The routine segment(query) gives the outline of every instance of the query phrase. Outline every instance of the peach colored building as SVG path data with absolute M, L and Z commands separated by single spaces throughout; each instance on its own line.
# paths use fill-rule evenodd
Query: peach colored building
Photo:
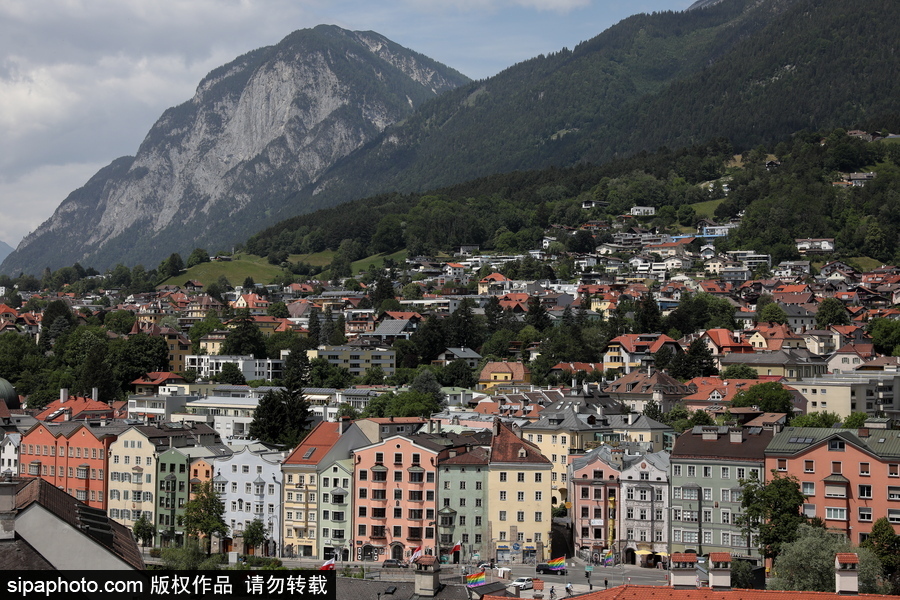
M 900 534 L 900 440 L 895 431 L 878 429 L 787 428 L 775 435 L 765 452 L 766 473 L 776 472 L 780 477 L 793 476 L 800 482 L 801 492 L 807 497 L 802 511 L 808 516 L 822 518 L 827 528 L 845 533 L 855 545 L 867 539 L 874 522 L 886 516 Z
M 80 422 L 70 422 L 57 424 L 37 423 L 22 435 L 20 447 L 20 475 L 24 477 L 40 477 L 91 507 L 102 509 L 107 509 L 108 483 L 107 475 L 110 444 L 115 440 L 122 428 L 91 428 Z
M 383 560 L 387 557 L 407 561 L 414 550 L 421 546 L 424 553 L 433 553 L 436 542 L 435 529 L 437 506 L 437 462 L 440 446 L 420 444 L 408 437 L 398 435 L 353 451 L 355 502 L 355 537 L 353 546 L 357 548 L 357 560 Z

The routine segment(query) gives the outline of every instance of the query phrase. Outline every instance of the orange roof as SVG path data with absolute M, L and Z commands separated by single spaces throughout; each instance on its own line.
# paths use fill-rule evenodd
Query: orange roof
M 340 438 L 340 423 L 322 421 L 313 429 L 296 449 L 285 459 L 284 464 L 299 465 L 317 465 L 325 455 Z
M 150 372 L 131 382 L 131 385 L 161 385 L 169 379 L 176 379 L 180 381 L 185 381 L 182 377 L 172 372 Z
M 59 399 L 55 400 L 49 404 L 39 413 L 34 417 L 40 421 L 52 421 L 75 420 L 85 413 L 89 413 L 100 414 L 114 411 L 114 408 L 105 402 L 95 400 L 85 397 L 69 396 L 65 402 Z M 67 409 L 65 413 L 60 409 Z M 51 415 L 55 415 L 51 420 Z

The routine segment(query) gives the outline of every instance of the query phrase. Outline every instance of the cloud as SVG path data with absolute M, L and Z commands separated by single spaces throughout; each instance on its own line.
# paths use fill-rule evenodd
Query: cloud
M 51 165 L 41 166 L 30 171 L 13 180 L 0 180 L 0 195 L 3 217 L 0 221 L 0 239 L 14 247 L 18 245 L 21 238 L 34 230 L 53 213 L 55 209 L 68 194 L 80 187 L 107 163 L 73 163 L 59 166 Z

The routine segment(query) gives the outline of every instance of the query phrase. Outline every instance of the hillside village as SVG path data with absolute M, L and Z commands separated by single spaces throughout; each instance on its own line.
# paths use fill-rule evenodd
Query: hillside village
M 2 380 L 0 471 L 47 481 L 127 529 L 143 518 L 154 525 L 153 545 L 183 544 L 186 534 L 181 524 L 185 507 L 202 482 L 210 482 L 224 504 L 228 534 L 214 538 L 214 551 L 244 550 L 242 532 L 258 519 L 265 525 L 267 542 L 255 552 L 276 556 L 407 561 L 417 548 L 446 560 L 545 561 L 562 553 L 589 561 L 610 551 L 618 562 L 654 566 L 675 553 L 726 553 L 760 566 L 766 562 L 756 539 L 748 539 L 736 521 L 745 480 L 796 475 L 806 499 L 802 511 L 861 544 L 879 517 L 899 523 L 900 437 L 893 428 L 900 415 L 900 374 L 891 341 L 872 326 L 899 316 L 900 268 L 886 265 L 863 273 L 841 260 L 822 260 L 836 250 L 833 240 L 795 240 L 807 260 L 776 264 L 757 248 L 720 254 L 707 242 L 730 228 L 704 219 L 695 235 L 669 236 L 639 226 L 653 208 L 635 207 L 616 226 L 588 221 L 580 231 L 614 227 L 613 240 L 578 258 L 581 282 L 511 279 L 499 272 L 511 261 L 545 261 L 557 237 L 578 232 L 559 228 L 528 256 L 479 255 L 476 248 L 462 248 L 452 260 L 416 258 L 382 276 L 391 280 L 390 310 L 377 310 L 367 301 L 377 285 L 354 292 L 328 281 L 234 288 L 216 300 L 196 280 L 134 295 L 20 294 L 22 301 L 63 301 L 83 323 L 100 312 L 127 311 L 135 316 L 130 330 L 110 337 L 146 336 L 165 340 L 169 362 L 130 381 L 127 399 L 60 390 L 58 398 L 36 407 Z M 511 339 L 498 357 L 477 346 L 442 346 L 428 365 L 445 369 L 454 364 L 471 374 L 469 386 L 440 387 L 441 406 L 428 414 L 372 416 L 376 398 L 408 389 L 410 384 L 390 385 L 418 333 L 461 312 L 483 322 L 497 306 L 509 322 L 539 323 L 542 335 L 572 323 L 621 323 L 622 334 L 611 335 L 594 363 L 561 356 L 536 384 L 533 369 L 546 349 L 541 336 L 529 341 Z M 290 348 L 274 356 L 222 353 L 230 336 L 249 323 L 265 338 L 281 334 L 301 340 L 308 359 L 346 372 L 341 387 L 304 387 L 314 426 L 298 446 L 287 448 L 253 439 L 249 431 L 261 398 L 279 387 Z M 705 298 L 727 308 L 733 324 L 686 331 L 639 331 L 655 306 L 657 326 L 693 298 Z M 0 306 L 0 332 L 39 341 L 49 333 L 41 312 Z M 757 384 L 788 391 L 789 402 L 772 407 Z M 190 329 L 215 315 L 223 325 L 192 341 Z M 403 298 L 399 283 L 403 275 L 424 289 L 416 298 Z M 791 426 L 801 416 L 823 416 L 825 427 Z M 235 368 L 247 385 L 215 380 Z M 276 303 L 283 303 L 287 316 L 271 316 Z M 381 382 L 362 383 L 374 373 Z

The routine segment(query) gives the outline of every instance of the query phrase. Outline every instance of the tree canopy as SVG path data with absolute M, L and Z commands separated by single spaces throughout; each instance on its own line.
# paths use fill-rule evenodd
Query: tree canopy
M 204 542 L 208 555 L 210 550 L 211 535 L 215 532 L 225 536 L 229 529 L 224 520 L 225 507 L 215 490 L 211 480 L 200 483 L 192 499 L 184 505 L 183 525 L 189 536 L 204 536 Z
M 798 480 L 793 477 L 783 477 L 778 472 L 773 470 L 773 476 L 766 484 L 757 478 L 741 481 L 742 489 L 741 504 L 744 512 L 735 518 L 745 535 L 757 535 L 760 551 L 766 558 L 775 558 L 780 554 L 784 545 L 796 539 L 798 526 L 808 521 L 800 510 L 806 498 L 801 492 Z
M 785 389 L 783 385 L 777 382 L 766 382 L 753 385 L 736 393 L 732 399 L 732 406 L 739 407 L 757 406 L 762 412 L 787 413 L 790 417 L 793 413 L 792 397 L 789 391 Z

